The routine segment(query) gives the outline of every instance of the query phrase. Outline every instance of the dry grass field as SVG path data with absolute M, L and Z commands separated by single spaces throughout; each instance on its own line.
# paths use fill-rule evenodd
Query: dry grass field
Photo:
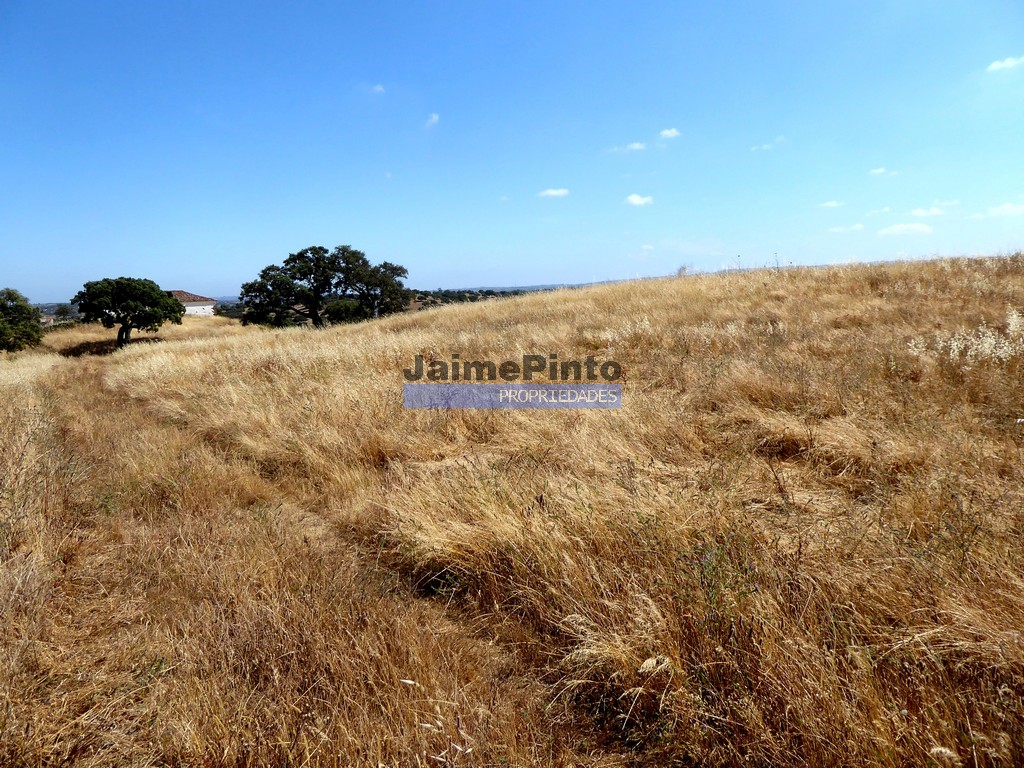
M 1000 258 L 746 272 L 627 283 L 449 307 L 324 331 L 255 329 L 218 318 L 193 318 L 114 354 L 97 354 L 114 332 L 86 326 L 51 333 L 44 348 L 0 358 L 0 764 L 12 766 L 415 766 L 1024 765 L 1024 387 L 1024 254 Z M 452 352 L 500 361 L 531 353 L 618 360 L 625 367 L 624 407 L 600 411 L 422 411 L 402 409 L 402 371 L 417 354 L 447 359 Z

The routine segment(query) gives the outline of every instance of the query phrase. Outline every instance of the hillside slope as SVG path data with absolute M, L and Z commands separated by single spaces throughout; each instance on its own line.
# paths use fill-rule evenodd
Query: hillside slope
M 1024 526 L 1024 318 L 1024 255 L 1003 258 L 735 273 L 608 285 L 446 308 L 325 331 L 262 331 L 192 317 L 158 344 L 137 344 L 109 356 L 62 357 L 59 349 L 90 350 L 89 328 L 48 337 L 49 350 L 0 359 L 0 614 L 0 757 L 6 764 L 159 765 L 1011 765 L 1024 763 L 1024 590 L 1021 543 Z M 402 409 L 402 371 L 417 356 L 451 358 L 501 360 L 536 354 L 618 360 L 625 370 L 623 408 L 603 411 L 417 411 Z

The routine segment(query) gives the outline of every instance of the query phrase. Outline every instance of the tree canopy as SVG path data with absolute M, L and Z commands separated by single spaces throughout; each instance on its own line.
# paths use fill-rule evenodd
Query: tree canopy
M 330 251 L 322 246 L 313 246 L 289 255 L 281 266 L 271 265 L 264 268 L 256 280 L 242 284 L 240 299 L 245 308 L 244 321 L 274 325 L 286 325 L 298 318 L 308 320 L 316 327 L 324 327 L 325 321 L 344 322 L 380 316 L 404 310 L 408 303 L 409 293 L 400 282 L 408 276 L 405 268 L 387 261 L 373 266 L 363 252 L 340 245 Z
M 153 280 L 121 277 L 114 279 L 109 278 L 88 282 L 70 301 L 77 306 L 84 322 L 101 322 L 106 329 L 118 326 L 117 346 L 121 347 L 129 343 L 132 329 L 156 332 L 165 321 L 180 324 L 185 311 L 184 306 L 168 292 L 163 290 Z
M 39 310 L 30 305 L 26 297 L 16 290 L 10 288 L 0 289 L 0 350 L 9 351 L 17 351 L 27 347 L 38 345 L 42 341 L 43 333 Z

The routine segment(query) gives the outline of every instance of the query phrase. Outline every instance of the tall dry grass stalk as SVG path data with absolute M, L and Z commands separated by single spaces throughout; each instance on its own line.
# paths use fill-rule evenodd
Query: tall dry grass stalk
M 255 331 L 191 317 L 161 344 L 137 344 L 109 356 L 20 355 L 0 362 L 0 382 L 17 414 L 3 423 L 32 451 L 4 453 L 4 468 L 26 514 L 39 518 L 8 544 L 0 578 L 18 580 L 31 559 L 39 588 L 4 629 L 6 708 L 0 718 L 8 762 L 163 765 L 782 765 L 1019 764 L 1024 761 L 1024 597 L 1020 543 L 1024 524 L 1022 358 L 1017 321 L 1024 306 L 1024 256 L 742 273 L 619 284 L 434 310 L 325 331 Z M 624 408 L 617 411 L 411 411 L 401 407 L 401 370 L 418 354 L 448 359 L 451 353 L 500 361 L 531 353 L 614 358 L 626 369 Z M 65 352 L 96 340 L 82 330 L 52 334 L 47 346 Z

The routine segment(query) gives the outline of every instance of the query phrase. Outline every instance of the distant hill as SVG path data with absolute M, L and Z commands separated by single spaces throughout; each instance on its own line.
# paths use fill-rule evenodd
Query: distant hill
M 71 307 L 73 315 L 77 314 L 75 307 L 68 302 L 51 302 L 47 303 L 36 303 L 31 306 L 33 306 L 40 310 L 43 315 L 53 315 L 57 308 L 62 305 Z

